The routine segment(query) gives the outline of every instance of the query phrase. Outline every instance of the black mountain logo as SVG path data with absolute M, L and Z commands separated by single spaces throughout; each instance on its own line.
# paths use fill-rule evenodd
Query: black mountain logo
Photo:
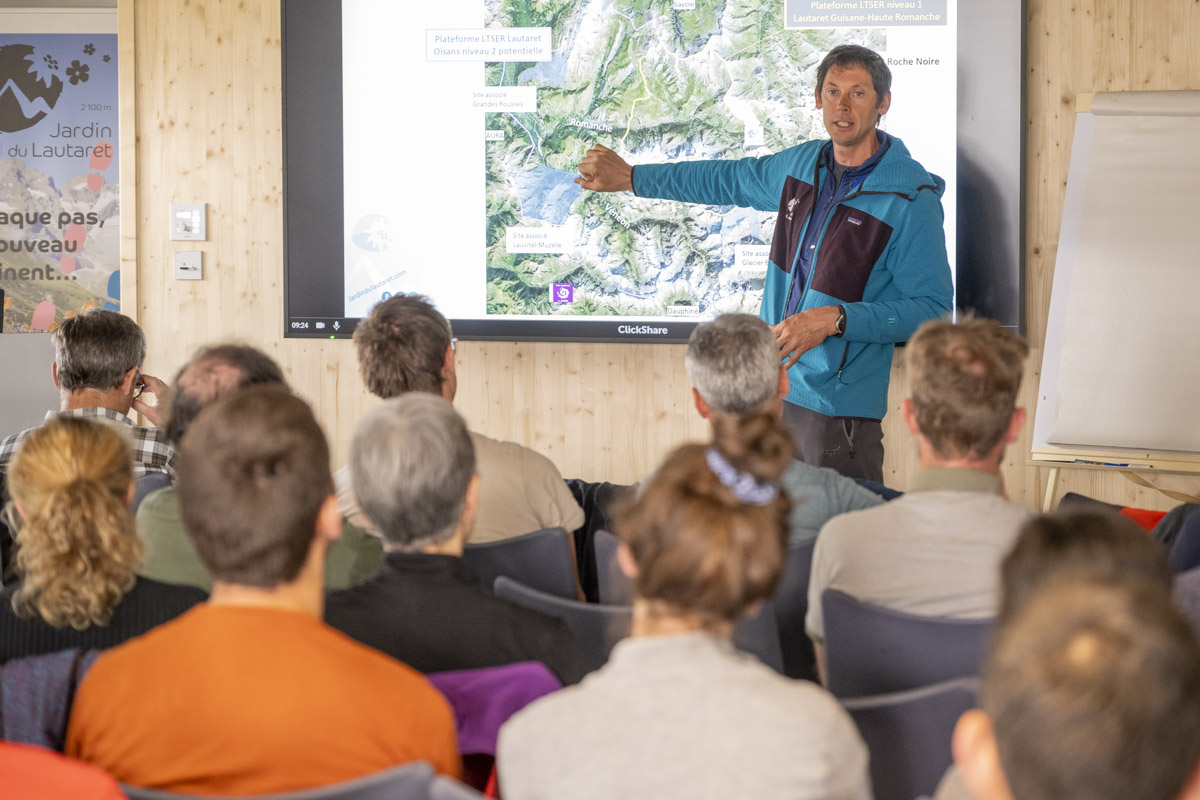
M 31 127 L 45 117 L 54 107 L 63 89 L 63 81 L 55 74 L 48 85 L 38 77 L 34 65 L 33 47 L 25 44 L 11 44 L 0 48 L 0 133 L 11 133 Z

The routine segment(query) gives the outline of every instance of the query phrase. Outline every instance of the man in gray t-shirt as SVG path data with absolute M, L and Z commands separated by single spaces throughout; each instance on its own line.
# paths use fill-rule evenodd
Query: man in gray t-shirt
M 739 416 L 762 411 L 778 416 L 782 413 L 782 402 L 788 391 L 788 376 L 780 360 L 776 340 L 768 325 L 757 317 L 745 314 L 727 314 L 697 326 L 690 337 L 685 358 L 696 410 L 708 420 L 723 416 Z M 796 460 L 781 478 L 783 488 L 793 503 L 788 525 L 789 545 L 794 546 L 813 540 L 823 525 L 834 516 L 851 511 L 871 508 L 884 502 L 880 496 L 830 468 L 818 467 Z
M 1028 347 L 1022 339 L 991 320 L 965 319 L 957 323 L 938 321 L 923 324 L 910 341 L 907 354 L 913 396 L 903 401 L 903 417 L 918 443 L 921 470 L 905 496 L 880 507 L 837 517 L 823 527 L 814 552 L 806 626 L 815 646 L 823 680 L 825 631 L 821 603 L 823 591 L 832 588 L 873 603 L 910 613 L 953 618 L 986 618 L 996 614 L 999 566 L 1029 511 L 1005 499 L 999 468 L 1007 445 L 1016 440 L 1025 419 L 1025 410 L 1015 406 Z

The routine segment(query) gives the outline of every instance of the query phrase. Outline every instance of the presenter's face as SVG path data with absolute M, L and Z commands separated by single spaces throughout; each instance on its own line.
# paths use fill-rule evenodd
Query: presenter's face
M 835 66 L 830 68 L 816 97 L 816 106 L 823 111 L 823 122 L 835 145 L 841 150 L 855 151 L 865 144 L 869 150 L 874 151 L 873 141 L 867 138 L 875 136 L 876 125 L 881 115 L 885 113 L 890 105 L 890 92 L 881 99 L 876 93 L 870 73 L 860 65 L 843 68 Z

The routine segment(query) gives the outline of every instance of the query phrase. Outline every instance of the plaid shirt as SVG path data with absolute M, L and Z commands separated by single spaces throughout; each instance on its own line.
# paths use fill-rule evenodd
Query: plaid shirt
M 151 472 L 165 472 L 174 477 L 175 451 L 165 440 L 159 429 L 136 426 L 125 414 L 101 407 L 90 407 L 61 412 L 48 412 L 46 420 L 58 416 L 68 416 L 98 419 L 121 430 L 133 450 L 134 462 L 133 466 L 134 478 L 141 477 Z M 6 472 L 9 464 L 23 440 L 35 429 L 31 428 L 8 437 L 0 441 L 0 472 Z

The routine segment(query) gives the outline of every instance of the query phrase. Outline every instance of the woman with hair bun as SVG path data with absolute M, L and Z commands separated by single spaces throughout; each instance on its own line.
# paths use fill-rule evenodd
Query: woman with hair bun
M 137 577 L 142 554 L 129 505 L 133 490 L 132 456 L 128 445 L 114 428 L 83 418 L 56 417 L 26 437 L 6 474 L 12 500 L 7 510 L 10 525 L 16 530 L 13 567 L 7 571 L 18 580 L 0 594 L 0 662 L 74 647 L 108 648 L 179 615 L 207 597 L 202 591 Z
M 505 800 L 585 800 L 605 798 L 799 800 L 871 798 L 866 749 L 851 719 L 828 693 L 813 683 L 789 680 L 733 648 L 730 638 L 735 620 L 774 592 L 785 554 L 789 503 L 777 481 L 792 459 L 791 436 L 779 421 L 765 414 L 715 420 L 713 445 L 685 445 L 672 453 L 632 503 L 617 513 L 615 531 L 621 541 L 621 564 L 633 577 L 635 596 L 631 637 L 615 646 L 608 664 L 579 684 L 544 698 L 516 715 L 501 731 L 497 767 Z

